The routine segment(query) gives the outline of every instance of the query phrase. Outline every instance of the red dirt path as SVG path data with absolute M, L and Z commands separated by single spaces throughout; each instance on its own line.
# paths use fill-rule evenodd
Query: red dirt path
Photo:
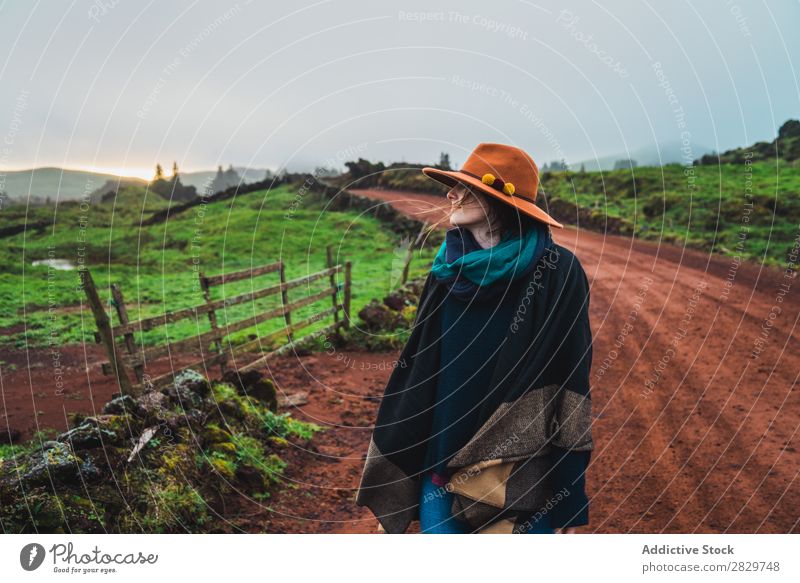
M 553 231 L 557 241 L 575 252 L 590 279 L 594 361 L 592 372 L 595 449 L 587 476 L 591 523 L 578 532 L 761 533 L 799 533 L 800 488 L 797 447 L 800 412 L 798 334 L 798 279 L 782 279 L 783 273 L 675 247 L 569 228 Z M 377 521 L 353 501 L 376 408 L 396 354 L 342 353 L 285 357 L 272 363 L 269 372 L 283 392 L 309 391 L 309 403 L 293 410 L 294 414 L 328 427 L 306 451 L 291 447 L 281 455 L 290 462 L 285 479 L 296 487 L 283 489 L 265 506 L 239 498 L 228 505 L 231 532 L 375 532 Z M 45 350 L 4 354 L 2 369 L 3 413 L 9 415 L 8 424 L 28 436 L 35 427 L 33 411 L 41 411 L 39 425 L 66 427 L 64 410 L 92 411 L 93 403 L 99 408 L 116 389 L 92 367 L 90 391 L 84 362 L 100 362 L 103 354 L 94 346 L 60 347 L 62 362 L 67 365 L 67 395 L 54 396 L 52 366 Z M 393 205 L 412 216 L 444 202 L 441 197 L 382 191 L 357 191 Z M 435 213 L 422 213 L 431 222 Z

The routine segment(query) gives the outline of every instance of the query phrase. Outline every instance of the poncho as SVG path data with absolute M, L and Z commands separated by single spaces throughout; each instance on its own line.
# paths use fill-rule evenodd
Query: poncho
M 450 291 L 443 298 L 440 341 L 440 360 L 431 439 L 428 445 L 426 468 L 435 472 L 434 481 L 437 485 L 448 472 L 445 464 L 468 439 L 491 376 L 500 345 L 511 322 L 516 301 L 515 284 L 535 267 L 551 239 L 549 230 L 545 224 L 536 224 L 521 237 L 506 232 L 499 245 L 483 249 L 468 228 L 456 227 L 448 230 L 431 268 L 431 273 L 441 283 L 448 285 Z
M 589 319 L 589 284 L 579 260 L 567 249 L 551 241 L 537 266 L 517 285 L 514 315 L 504 338 L 469 441 L 452 457 L 447 466 L 452 475 L 445 489 L 454 494 L 453 513 L 479 533 L 525 532 L 527 517 L 555 509 L 565 494 L 553 491 L 551 452 L 562 450 L 589 452 L 593 450 L 589 380 L 592 352 Z M 357 504 L 369 507 L 388 533 L 404 533 L 412 520 L 418 519 L 420 487 L 433 420 L 440 353 L 441 308 L 447 288 L 429 273 L 421 293 L 416 318 L 409 338 L 399 357 L 404 366 L 394 368 L 381 401 L 356 499 Z

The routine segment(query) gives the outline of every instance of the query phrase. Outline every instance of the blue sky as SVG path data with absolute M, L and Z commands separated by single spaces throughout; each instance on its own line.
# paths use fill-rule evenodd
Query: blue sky
M 5 0 L 0 7 L 0 171 L 48 165 L 148 174 L 155 162 L 177 160 L 185 171 L 227 164 L 302 170 L 363 156 L 371 160 L 431 162 L 445 149 L 458 165 L 478 142 L 505 142 L 524 148 L 540 163 L 562 157 L 571 162 L 681 141 L 696 155 L 702 148 L 725 149 L 773 138 L 786 118 L 800 118 L 800 34 L 800 3 L 795 1 L 645 2 L 403 2 L 403 9 L 384 3 L 333 1 L 284 3 L 199 1 L 135 2 L 128 0 Z

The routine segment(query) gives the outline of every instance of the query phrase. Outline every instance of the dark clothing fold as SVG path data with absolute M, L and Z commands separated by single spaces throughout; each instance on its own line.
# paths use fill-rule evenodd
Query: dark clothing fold
M 409 366 L 394 368 L 381 401 L 356 502 L 371 509 L 388 533 L 406 532 L 410 522 L 418 517 L 421 477 L 435 467 L 448 477 L 447 490 L 454 494 L 453 513 L 469 524 L 473 532 L 525 532 L 525 522 L 535 515 L 548 514 L 551 527 L 576 526 L 588 523 L 588 503 L 585 493 L 585 470 L 593 450 L 589 380 L 592 351 L 588 311 L 590 286 L 580 263 L 571 252 L 548 238 L 540 258 L 516 281 L 495 283 L 503 290 L 496 300 L 463 304 L 452 297 L 449 286 L 429 274 L 424 285 L 411 335 L 400 356 Z M 464 352 L 463 371 L 451 351 Z M 452 374 L 457 383 L 438 383 Z M 474 317 L 458 319 L 472 308 Z M 464 384 L 464 374 L 477 381 Z

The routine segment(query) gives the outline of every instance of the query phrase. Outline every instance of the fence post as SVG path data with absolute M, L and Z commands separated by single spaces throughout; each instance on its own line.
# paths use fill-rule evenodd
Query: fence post
M 204 299 L 207 305 L 212 304 L 210 289 L 208 281 L 203 272 L 198 272 L 199 284 L 203 294 Z M 222 356 L 220 363 L 221 374 L 224 375 L 226 371 L 226 363 L 227 359 L 224 355 L 225 352 L 222 343 L 222 335 L 218 335 L 213 344 L 216 348 L 217 354 Z M 209 321 L 212 330 L 219 333 L 219 329 L 215 311 L 213 307 L 209 307 L 208 316 Z M 200 346 L 202 353 L 204 347 Z
M 334 322 L 339 322 L 338 304 L 337 302 L 338 298 L 338 287 L 336 281 L 336 272 L 330 273 L 330 285 L 333 290 L 332 299 Z M 332 245 L 328 244 L 326 248 L 327 256 L 327 267 L 329 268 L 333 267 L 333 256 Z
M 127 371 L 123 363 L 118 360 L 115 342 L 109 320 L 88 268 L 78 270 L 82 281 L 82 285 L 95 320 L 101 340 L 105 346 L 109 359 L 112 372 L 117 380 L 122 394 L 134 395 Z
M 344 302 L 344 316 L 345 320 L 344 327 L 350 329 L 350 313 L 351 291 L 351 261 L 347 260 L 345 264 L 345 279 Z
M 282 305 L 285 311 L 284 314 L 287 332 L 287 337 L 289 342 L 293 342 L 293 335 L 291 331 L 291 311 L 287 307 L 289 303 L 288 295 L 288 291 L 284 286 L 286 282 L 285 271 L 285 265 L 283 261 L 280 261 L 280 267 L 279 271 L 280 277 L 281 289 Z
M 121 324 L 128 324 L 130 320 L 126 308 L 122 291 L 118 284 L 111 284 L 111 290 L 114 306 Z M 126 348 L 129 354 L 133 356 L 136 352 L 134 337 L 132 332 L 127 332 L 124 336 Z M 142 383 L 144 376 L 144 369 L 142 363 L 133 367 L 137 382 Z

